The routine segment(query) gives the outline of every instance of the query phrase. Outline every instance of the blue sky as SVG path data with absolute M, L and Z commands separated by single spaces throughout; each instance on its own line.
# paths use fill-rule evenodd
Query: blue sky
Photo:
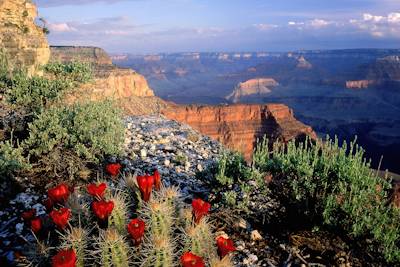
M 93 45 L 103 47 L 109 52 L 120 53 L 126 52 L 139 54 L 163 52 L 208 51 L 283 51 L 303 49 L 368 48 L 368 47 L 387 48 L 400 48 L 400 0 L 250 0 L 36 0 L 40 15 L 46 19 L 51 32 L 49 36 L 50 43 L 54 45 Z

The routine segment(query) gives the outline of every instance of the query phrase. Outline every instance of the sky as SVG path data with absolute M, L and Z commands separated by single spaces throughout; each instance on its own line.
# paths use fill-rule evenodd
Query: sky
M 307 49 L 381 48 L 400 48 L 400 0 L 34 0 L 39 8 L 39 15 L 44 18 L 50 31 L 49 40 L 51 45 L 84 45 L 101 47 L 112 53 L 148 54 L 166 52 L 208 52 L 287 51 Z

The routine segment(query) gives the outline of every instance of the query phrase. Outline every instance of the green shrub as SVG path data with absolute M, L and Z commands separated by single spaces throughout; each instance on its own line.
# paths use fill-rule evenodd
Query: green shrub
M 90 81 L 93 77 L 92 68 L 90 64 L 81 62 L 73 62 L 63 63 L 58 62 L 54 63 L 50 63 L 44 66 L 44 71 L 60 79 L 73 81 L 79 83 L 85 83 Z
M 29 168 L 30 167 L 26 160 L 23 156 L 23 151 L 22 147 L 18 146 L 19 147 L 15 148 L 12 143 L 12 140 L 13 139 L 2 142 L 0 142 L 0 177 L 5 177 L 9 176 L 14 172 L 18 170 L 25 169 Z
M 41 77 L 35 76 L 31 78 L 22 73 L 13 74 L 13 77 L 5 81 L 7 86 L 6 93 L 6 99 L 8 103 L 17 108 L 23 108 L 27 113 L 34 112 L 41 112 L 43 109 L 61 98 L 66 91 L 71 88 L 70 83 L 59 79 L 51 80 Z
M 283 187 L 278 187 L 278 191 L 289 190 L 289 201 L 299 204 L 295 207 L 302 207 L 304 214 L 323 224 L 336 230 L 340 229 L 351 236 L 364 240 L 368 238 L 373 240 L 373 247 L 383 254 L 387 260 L 391 262 L 400 260 L 400 249 L 399 245 L 400 233 L 399 209 L 387 204 L 388 198 L 387 192 L 391 189 L 390 181 L 378 177 L 375 171 L 370 170 L 370 164 L 364 158 L 364 151 L 353 142 L 348 145 L 344 143 L 341 147 L 336 138 L 334 142 L 328 138 L 325 142 L 312 143 L 307 141 L 298 145 L 291 141 L 285 146 L 276 142 L 271 155 L 266 148 L 259 148 L 255 156 L 253 165 L 263 171 L 271 173 L 274 177 L 283 179 Z
M 79 156 L 88 160 L 98 161 L 108 154 L 120 154 L 121 145 L 124 139 L 124 128 L 120 110 L 116 109 L 110 101 L 103 102 L 94 102 L 83 104 L 77 104 L 67 107 L 53 107 L 46 110 L 37 116 L 36 120 L 29 124 L 29 137 L 25 140 L 24 145 L 31 155 L 36 156 L 44 155 L 48 153 L 57 146 L 71 150 Z

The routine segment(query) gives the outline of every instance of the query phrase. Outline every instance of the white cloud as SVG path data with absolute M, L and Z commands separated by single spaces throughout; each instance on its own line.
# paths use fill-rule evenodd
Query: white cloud
M 77 29 L 68 25 L 67 23 L 50 23 L 48 26 L 50 30 L 50 31 L 55 32 L 70 32 L 77 31 Z
M 322 28 L 327 26 L 331 24 L 331 22 L 321 19 L 316 19 L 309 21 L 309 24 L 313 27 L 318 28 Z
M 363 14 L 362 19 L 353 19 L 348 22 L 353 26 L 366 33 L 369 33 L 372 37 L 377 38 L 400 38 L 400 13 L 392 12 L 385 16 L 379 15 L 375 15 L 368 13 Z

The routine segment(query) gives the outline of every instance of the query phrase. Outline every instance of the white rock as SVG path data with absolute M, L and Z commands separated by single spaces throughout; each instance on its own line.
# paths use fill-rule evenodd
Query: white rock
M 244 259 L 243 262 L 244 264 L 248 265 L 256 263 L 258 261 L 258 257 L 256 255 L 252 254 L 251 254 L 247 257 L 249 258 Z
M 170 164 L 170 160 L 167 159 L 164 161 L 164 164 L 167 168 Z
M 263 238 L 259 232 L 257 231 L 259 230 L 253 230 L 251 233 L 251 240 L 255 241 L 262 240 Z
M 197 165 L 197 170 L 201 172 L 202 170 L 203 172 L 203 166 L 200 164 Z
M 189 170 L 191 166 L 190 162 L 188 161 L 186 161 L 185 164 L 185 171 L 189 171 Z
M 142 158 L 146 158 L 147 157 L 147 153 L 146 149 L 141 149 L 140 152 L 140 154 Z

